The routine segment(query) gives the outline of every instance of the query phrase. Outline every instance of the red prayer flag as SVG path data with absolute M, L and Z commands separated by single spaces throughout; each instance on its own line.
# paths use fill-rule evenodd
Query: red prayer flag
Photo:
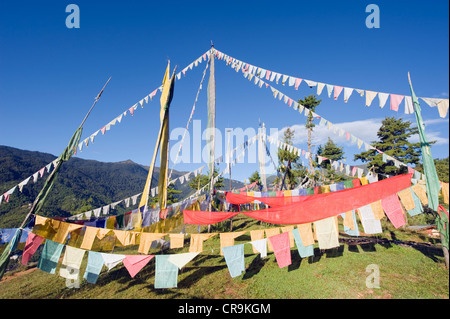
M 403 213 L 403 209 L 397 194 L 393 194 L 387 197 L 386 197 L 381 200 L 381 205 L 389 219 L 391 221 L 395 228 L 397 228 L 406 224 L 405 218 Z
M 278 264 L 280 268 L 286 267 L 291 264 L 291 256 L 289 236 L 289 232 L 285 232 L 278 235 L 272 236 L 268 238 L 271 244 Z
M 155 256 L 153 255 L 126 255 L 126 256 L 123 261 L 123 263 L 132 278 Z
M 22 258 L 21 262 L 23 265 L 27 265 L 29 260 L 34 254 L 43 241 L 45 239 L 44 238 L 30 232 L 26 241 L 22 256 Z

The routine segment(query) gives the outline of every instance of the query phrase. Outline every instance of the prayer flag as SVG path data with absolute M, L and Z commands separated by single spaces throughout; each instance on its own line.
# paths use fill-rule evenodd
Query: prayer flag
M 134 278 L 137 273 L 146 265 L 148 264 L 150 260 L 155 256 L 153 255 L 125 255 L 127 256 L 123 259 L 123 263 L 132 278 Z
M 239 244 L 241 245 L 237 245 L 225 247 L 222 248 L 223 254 L 231 277 L 236 277 L 242 274 L 245 270 L 244 248 L 244 244 Z
M 414 92 L 410 78 L 409 81 L 414 108 L 414 109 L 421 146 L 422 159 L 423 163 L 424 173 L 426 177 L 426 187 L 428 200 L 428 204 L 430 208 L 436 211 L 438 207 L 439 203 L 439 192 L 440 186 L 433 158 L 431 152 L 430 146 L 427 140 L 425 133 L 425 126 L 422 119 L 421 110 L 420 105 L 416 96 Z
M 290 249 L 289 234 L 288 232 L 284 232 L 274 236 L 269 237 L 268 239 L 272 246 L 274 251 L 275 257 L 280 268 L 282 268 L 291 264 L 291 254 Z

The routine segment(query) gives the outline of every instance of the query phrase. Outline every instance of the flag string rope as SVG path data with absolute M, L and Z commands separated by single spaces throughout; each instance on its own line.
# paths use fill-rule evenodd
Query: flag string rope
M 311 112 L 313 116 L 317 118 L 321 118 L 325 121 L 330 124 L 330 129 L 332 125 L 338 128 L 338 127 L 331 122 L 314 112 L 310 111 L 302 105 L 295 101 L 287 95 L 276 89 L 272 86 L 259 78 L 256 78 L 260 80 L 258 82 L 262 83 L 271 88 L 272 92 L 274 92 L 274 97 L 275 99 L 280 92 L 279 99 L 280 100 L 285 96 L 285 103 L 289 103 L 290 105 L 294 104 L 294 109 L 298 108 L 300 113 L 305 109 L 305 116 L 307 116 L 309 112 Z M 388 160 L 392 160 L 396 163 L 401 164 L 417 172 L 415 169 L 389 155 L 388 155 L 374 147 L 368 143 L 358 138 L 352 134 L 349 134 L 359 141 L 361 141 L 361 145 L 357 145 L 361 148 L 363 142 L 365 144 L 366 150 L 371 149 L 376 151 L 381 154 L 385 154 Z M 334 134 L 338 134 L 333 130 L 332 130 Z M 341 129 L 341 131 L 347 132 Z M 251 80 L 253 78 L 253 77 L 249 79 Z
M 126 116 L 128 110 L 132 116 L 140 103 L 142 109 L 144 102 L 148 103 L 148 99 L 152 100 L 156 94 L 158 90 L 161 90 L 162 86 L 160 86 L 153 91 L 131 107 L 126 110 L 116 117 L 111 121 L 100 129 L 95 132 L 78 144 L 77 149 L 82 150 L 83 144 L 87 147 L 89 143 L 89 139 L 93 143 L 95 137 L 100 131 L 104 135 L 106 131 L 110 129 L 111 126 L 116 124 L 116 122 L 121 122 L 123 116 Z M 23 180 L 23 181 L 14 186 L 0 196 L 0 206 L 3 201 L 8 204 L 11 195 L 14 193 L 18 187 L 21 193 L 23 186 L 27 184 L 31 177 L 34 177 L 36 183 L 36 176 L 39 174 L 41 178 L 45 167 L 49 173 L 52 165 L 56 166 L 56 159 L 46 165 L 36 172 Z M 191 63 L 176 75 L 176 79 L 181 79 L 181 74 L 185 75 L 186 71 L 199 63 L 201 63 L 202 59 L 206 61 L 206 56 L 209 56 L 211 50 L 210 49 L 202 55 Z M 77 152 L 75 151 L 74 156 Z
M 294 86 L 296 90 L 297 90 L 303 80 L 310 88 L 317 86 L 317 94 L 321 95 L 323 88 L 327 87 L 329 98 L 337 99 L 343 89 L 344 93 L 344 102 L 347 102 L 354 89 L 359 93 L 361 97 L 366 93 L 366 106 L 370 106 L 375 97 L 378 95 L 380 104 L 380 108 L 383 108 L 387 101 L 387 99 L 390 95 L 391 101 L 391 110 L 398 112 L 398 108 L 404 98 L 405 110 L 405 114 L 412 114 L 413 112 L 411 96 L 380 92 L 333 85 L 321 82 L 309 80 L 288 75 L 262 68 L 232 57 L 221 51 L 215 49 L 217 58 L 225 61 L 227 65 L 231 64 L 233 69 L 236 68 L 237 73 L 241 68 L 242 71 L 271 81 L 275 80 L 277 85 L 281 77 L 283 86 L 287 81 L 289 86 Z M 440 117 L 445 118 L 448 111 L 449 99 L 433 98 L 419 97 L 430 106 L 437 106 Z
M 204 69 L 202 78 L 200 82 L 199 88 L 196 95 L 190 115 L 190 116 L 187 122 L 186 127 L 181 140 L 179 149 L 178 149 L 174 163 L 170 171 L 168 178 L 168 180 L 170 180 L 174 167 L 177 163 L 178 158 L 182 148 L 183 143 L 194 113 L 199 94 L 202 89 L 202 85 L 210 62 L 210 55 L 208 55 L 208 60 Z

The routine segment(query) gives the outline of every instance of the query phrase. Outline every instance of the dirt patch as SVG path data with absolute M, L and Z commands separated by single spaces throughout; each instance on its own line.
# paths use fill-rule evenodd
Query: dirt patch
M 34 267 L 32 268 L 30 268 L 24 271 L 16 272 L 12 274 L 8 275 L 6 275 L 2 278 L 1 282 L 5 282 L 15 278 L 17 278 L 30 273 L 36 270 L 38 268 Z

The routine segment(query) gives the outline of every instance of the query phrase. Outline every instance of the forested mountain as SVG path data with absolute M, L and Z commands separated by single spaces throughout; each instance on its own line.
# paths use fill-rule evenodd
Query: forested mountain
M 46 216 L 68 216 L 106 205 L 126 198 L 142 192 L 148 173 L 148 168 L 129 160 L 121 162 L 101 162 L 93 160 L 88 160 L 72 157 L 69 161 L 63 164 L 54 186 L 40 214 Z M 55 159 L 53 154 L 22 150 L 6 146 L 0 146 L 0 194 L 4 193 Z M 41 189 L 48 175 L 46 170 L 44 174 L 35 184 L 32 177 L 20 193 L 18 189 L 11 195 L 9 203 L 3 202 L 0 206 L 0 228 L 10 228 L 19 226 L 28 211 L 29 207 Z M 180 200 L 194 192 L 186 182 L 182 184 L 176 183 L 175 188 L 183 192 L 174 196 Z M 126 208 L 122 205 L 118 205 L 114 212 L 121 213 L 134 209 L 137 205 Z M 172 174 L 172 180 L 187 173 L 174 170 Z M 155 172 L 152 185 L 156 186 L 159 168 L 155 168 Z M 232 187 L 242 187 L 243 183 L 236 181 L 232 181 Z M 229 181 L 225 180 L 225 185 L 229 186 Z

